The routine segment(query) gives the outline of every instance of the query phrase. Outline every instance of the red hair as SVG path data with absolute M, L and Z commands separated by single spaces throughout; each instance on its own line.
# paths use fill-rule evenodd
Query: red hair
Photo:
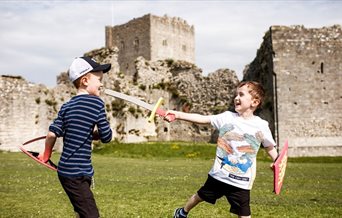
M 259 108 L 262 104 L 265 96 L 265 91 L 261 84 L 257 82 L 253 81 L 244 81 L 239 83 L 237 88 L 240 88 L 246 85 L 249 90 L 249 94 L 250 93 L 253 99 L 257 99 L 260 102 L 258 106 Z

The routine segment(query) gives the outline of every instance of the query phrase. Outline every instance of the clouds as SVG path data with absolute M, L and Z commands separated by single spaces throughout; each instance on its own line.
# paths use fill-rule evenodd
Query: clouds
M 172 1 L 32 1 L 16 1 L 0 2 L 0 74 L 21 75 L 28 80 L 37 83 L 41 83 L 51 86 L 55 85 L 56 77 L 61 71 L 66 71 L 73 58 L 91 50 L 103 47 L 105 43 L 105 26 L 122 24 L 134 18 L 150 13 L 160 16 L 166 15 L 184 18 L 190 25 L 195 25 L 196 51 L 196 64 L 206 73 L 211 72 L 219 68 L 230 68 L 241 74 L 244 66 L 252 61 L 262 41 L 262 37 L 271 25 L 303 25 L 307 27 L 315 27 L 330 26 L 334 24 L 342 24 L 342 17 L 340 13 L 342 6 L 342 2 L 330 1 L 203 1 L 177 1 Z

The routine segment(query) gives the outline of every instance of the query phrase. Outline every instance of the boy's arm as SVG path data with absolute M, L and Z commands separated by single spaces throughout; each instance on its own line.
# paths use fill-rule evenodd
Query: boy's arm
M 167 115 L 169 114 L 173 114 L 175 115 L 175 119 L 182 120 L 195 123 L 202 124 L 206 124 L 210 123 L 210 119 L 209 116 L 205 115 L 198 114 L 194 113 L 188 113 L 177 111 L 170 110 L 166 112 L 166 114 L 165 118 L 167 119 Z
M 95 130 L 93 133 L 94 140 L 101 140 L 102 143 L 107 143 L 111 141 L 112 139 L 112 131 L 110 127 L 110 125 L 106 117 L 106 113 L 103 105 L 99 114 L 99 115 L 96 127 L 98 127 L 93 130 Z
M 266 147 L 266 151 L 270 157 L 271 157 L 273 162 L 272 163 L 270 167 L 273 168 L 273 165 L 276 160 L 278 156 L 278 153 L 274 146 L 268 146 L 270 147 Z
M 46 162 L 50 159 L 53 147 L 54 147 L 56 140 L 57 137 L 56 134 L 50 131 L 49 131 L 46 137 L 45 142 L 45 150 L 38 155 L 38 159 L 45 163 Z

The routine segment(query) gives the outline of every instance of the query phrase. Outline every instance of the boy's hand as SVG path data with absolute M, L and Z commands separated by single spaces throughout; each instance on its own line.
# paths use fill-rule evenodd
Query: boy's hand
M 97 129 L 93 131 L 93 140 L 99 140 L 100 138 L 98 130 Z
M 44 152 L 40 152 L 38 156 L 37 157 L 39 160 L 43 162 L 43 158 Z
M 37 158 L 41 161 L 45 163 L 50 159 L 51 155 L 51 153 L 49 154 L 45 151 L 41 152 L 40 152 Z
M 172 122 L 178 118 L 177 115 L 178 117 L 178 113 L 177 111 L 169 110 L 167 111 L 166 112 L 164 117 L 164 121 L 165 120 L 169 122 Z

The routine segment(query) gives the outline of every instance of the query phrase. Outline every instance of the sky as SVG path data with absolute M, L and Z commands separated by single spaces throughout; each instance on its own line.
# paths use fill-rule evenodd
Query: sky
M 204 75 L 222 68 L 227 68 L 235 71 L 241 80 L 243 68 L 255 58 L 257 50 L 261 45 L 264 35 L 272 25 L 303 25 L 307 28 L 319 28 L 336 24 L 342 25 L 342 1 L 277 0 L 271 1 L 242 0 L 236 1 L 222 0 L 218 1 L 192 0 L 180 0 L 118 1 L 32 1 L 1 0 L 0 5 L 0 75 L 8 75 L 21 76 L 30 82 L 44 84 L 53 88 L 56 84 L 56 77 L 62 72 L 66 72 L 73 59 L 91 50 L 105 47 L 105 26 L 120 25 L 149 13 L 158 16 L 180 17 L 195 27 L 195 53 L 196 65 L 203 70 Z

